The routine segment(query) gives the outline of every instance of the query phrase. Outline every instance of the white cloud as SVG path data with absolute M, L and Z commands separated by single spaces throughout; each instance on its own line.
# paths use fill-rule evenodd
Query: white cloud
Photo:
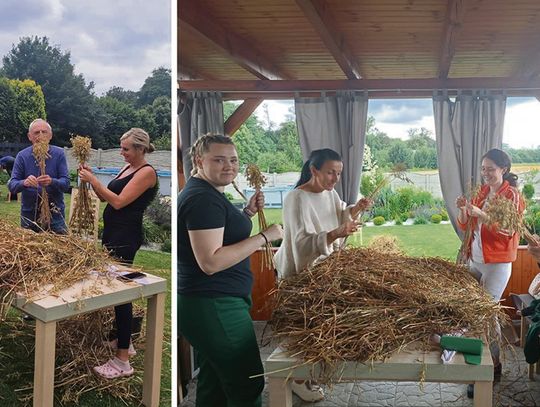
M 131 90 L 138 90 L 152 70 L 160 66 L 171 67 L 170 0 L 117 0 L 113 1 L 99 0 L 0 0 L 0 57 L 5 55 L 12 49 L 12 45 L 17 45 L 21 37 L 36 36 L 47 36 L 51 45 L 57 46 L 64 52 L 69 51 L 76 72 L 83 74 L 87 82 L 94 81 L 96 94 L 101 95 L 112 86 L 119 86 Z
M 528 102 L 511 106 L 507 106 L 506 110 L 503 141 L 513 147 L 518 148 L 534 148 L 540 146 L 540 102 L 533 98 Z
M 540 146 L 540 103 L 534 97 L 526 100 L 510 98 L 506 110 L 503 141 L 514 148 L 535 148 Z M 425 115 L 425 109 L 406 107 L 398 100 L 382 102 L 373 112 L 368 113 L 375 117 L 376 127 L 391 137 L 407 139 L 407 129 L 425 127 L 435 135 L 435 127 L 433 115 Z M 276 124 L 283 122 L 290 106 L 294 106 L 293 101 L 277 101 L 267 100 L 255 111 L 261 122 L 266 123 L 266 116 L 263 105 L 267 103 L 270 120 Z M 394 117 L 399 114 L 404 116 L 405 123 L 396 123 Z

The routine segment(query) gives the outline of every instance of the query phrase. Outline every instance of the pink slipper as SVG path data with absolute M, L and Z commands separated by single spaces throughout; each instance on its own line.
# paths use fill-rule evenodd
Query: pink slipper
M 102 377 L 108 379 L 112 379 L 120 377 L 125 377 L 130 376 L 134 373 L 134 369 L 131 366 L 126 370 L 121 366 L 113 359 L 111 359 L 101 366 L 97 366 L 93 368 L 94 372 L 95 372 Z
M 109 341 L 103 341 L 103 344 L 108 347 L 109 347 L 114 351 L 115 351 L 119 348 L 117 346 L 118 340 L 116 339 Z M 132 343 L 130 342 L 128 350 L 128 355 L 131 356 L 135 356 L 137 353 Z

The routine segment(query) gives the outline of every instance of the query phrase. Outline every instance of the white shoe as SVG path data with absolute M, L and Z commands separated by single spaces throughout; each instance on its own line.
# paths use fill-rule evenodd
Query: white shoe
M 304 401 L 309 402 L 315 402 L 320 401 L 324 399 L 324 393 L 323 389 L 319 386 L 315 384 L 310 383 L 309 381 L 305 381 L 301 383 L 297 383 L 294 379 L 291 383 L 291 388 L 294 393 Z
M 117 344 L 118 340 L 116 339 L 115 339 L 111 341 L 103 341 L 104 345 L 109 347 L 114 351 L 116 351 L 118 349 Z M 130 342 L 128 350 L 128 354 L 129 356 L 133 356 L 137 353 L 132 343 Z

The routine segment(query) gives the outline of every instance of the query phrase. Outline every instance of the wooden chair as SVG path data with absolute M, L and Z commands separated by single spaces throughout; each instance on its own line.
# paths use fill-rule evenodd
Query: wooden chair
M 531 304 L 535 297 L 527 293 L 523 294 L 515 294 L 511 293 L 510 296 L 512 300 L 517 311 L 517 314 L 520 318 L 520 341 L 519 343 L 520 347 L 524 347 L 525 342 L 525 338 L 531 321 L 530 317 L 521 315 L 521 310 L 527 307 Z M 528 375 L 530 380 L 535 380 L 535 372 L 540 375 L 540 361 L 534 364 L 529 364 L 528 371 Z
M 101 201 L 91 189 L 89 192 L 91 197 L 93 214 L 93 221 L 94 219 L 92 233 L 85 237 L 91 238 L 97 241 L 98 237 L 98 233 L 100 210 L 100 205 Z M 69 213 L 68 222 L 69 226 L 71 224 L 71 220 L 73 213 L 75 201 L 79 193 L 79 188 L 73 188 L 71 194 L 71 199 Z

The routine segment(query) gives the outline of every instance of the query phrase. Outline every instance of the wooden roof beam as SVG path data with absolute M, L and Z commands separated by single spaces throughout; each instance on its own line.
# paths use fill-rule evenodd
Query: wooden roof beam
M 360 71 L 351 51 L 346 42 L 343 35 L 338 29 L 335 21 L 330 11 L 330 8 L 324 0 L 296 0 L 296 2 L 320 37 L 325 45 L 345 74 L 348 79 L 361 79 Z
M 540 90 L 540 78 L 531 79 L 514 77 L 510 78 L 504 77 L 469 77 L 467 78 L 452 78 L 444 79 L 434 78 L 412 79 L 368 79 L 346 80 L 279 80 L 271 81 L 249 80 L 193 81 L 179 81 L 179 87 L 183 90 L 215 91 L 228 92 L 261 92 L 265 93 L 278 92 L 296 92 L 311 91 L 315 92 L 326 91 L 346 90 L 371 91 L 391 90 L 398 93 L 403 90 L 420 90 L 427 91 L 441 89 L 452 89 L 457 90 L 466 89 L 473 90 L 477 89 L 512 90 Z
M 540 75 L 540 46 L 538 46 L 533 50 L 527 56 L 523 62 L 516 71 L 516 75 L 525 78 L 530 79 L 534 79 Z
M 465 13 L 465 0 L 448 0 L 446 19 L 444 31 L 440 48 L 439 67 L 438 77 L 441 79 L 447 78 L 455 51 L 456 44 L 459 33 L 462 26 Z
M 200 69 L 195 67 L 184 61 L 180 61 L 178 65 L 178 78 L 182 78 L 182 80 L 195 80 L 199 79 L 210 80 L 216 80 L 213 76 L 208 74 Z
M 264 100 L 264 98 L 259 98 L 255 99 L 247 99 L 240 105 L 237 108 L 224 124 L 224 133 L 228 135 L 232 136 L 251 115 L 256 109 Z
M 183 0 L 178 2 L 178 23 L 186 28 L 192 33 L 209 41 L 226 55 L 231 58 L 248 71 L 260 79 L 291 79 L 291 77 L 279 70 L 271 60 L 258 51 L 254 45 L 247 40 L 232 32 L 224 27 L 205 9 L 203 10 L 197 0 Z

